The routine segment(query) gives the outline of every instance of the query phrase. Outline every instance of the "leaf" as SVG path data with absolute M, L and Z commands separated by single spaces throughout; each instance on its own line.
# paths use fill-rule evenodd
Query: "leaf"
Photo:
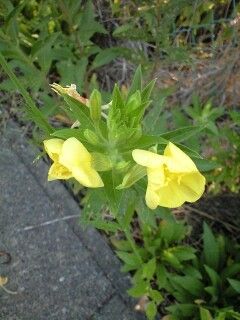
M 145 103 L 150 100 L 150 98 L 151 94 L 156 82 L 156 79 L 154 79 L 151 81 L 145 86 L 141 92 L 141 99 L 143 103 Z
M 132 83 L 129 89 L 128 94 L 128 99 L 130 98 L 132 94 L 133 94 L 138 90 L 140 90 L 141 92 L 142 86 L 142 74 L 141 65 L 139 65 L 135 72 L 134 76 L 133 77 Z
M 108 155 L 101 153 L 97 152 L 93 152 L 91 153 L 92 159 L 92 165 L 95 170 L 100 172 L 103 171 L 108 171 L 112 169 L 112 164 L 111 160 Z
M 114 237 L 110 237 L 112 238 L 110 239 L 114 247 L 116 247 L 118 250 L 123 251 L 131 252 L 132 250 L 132 248 L 130 242 L 126 240 L 119 240 Z
M 205 127 L 204 125 L 201 125 L 197 126 L 189 126 L 181 128 L 168 132 L 164 133 L 160 135 L 161 137 L 174 143 L 182 142 L 182 141 L 186 140 L 192 136 L 197 134 L 202 131 Z
M 213 319 L 209 311 L 210 310 L 208 310 L 204 308 L 200 307 L 200 319 L 203 320 L 213 320 Z
M 90 111 L 88 107 L 79 101 L 73 98 L 66 94 L 61 94 L 73 114 L 75 118 L 76 121 L 77 119 L 80 123 L 81 129 L 90 129 L 94 130 L 95 129 L 92 121 L 90 117 Z
M 167 283 L 167 271 L 163 264 L 161 263 L 162 264 L 158 264 L 156 268 L 156 272 L 158 288 L 161 289 L 161 288 L 165 288 L 165 287 Z
M 99 219 L 100 220 L 95 220 L 89 221 L 89 225 L 90 225 L 98 229 L 115 233 L 119 230 L 121 229 L 121 228 L 118 223 L 114 222 L 101 220 Z
M 177 246 L 172 248 L 171 247 L 170 252 L 171 252 L 176 256 L 179 261 L 185 261 L 192 260 L 196 258 L 195 254 L 196 250 L 194 248 L 185 246 Z
M 98 53 L 93 61 L 92 65 L 92 69 L 95 69 L 103 66 L 107 64 L 116 58 L 120 56 L 121 56 L 122 52 L 121 48 L 109 48 L 102 50 Z
M 143 135 L 137 142 L 135 145 L 138 148 L 146 148 L 154 145 L 155 144 L 160 144 L 167 145 L 169 141 L 165 139 L 160 135 Z
M 219 262 L 219 248 L 218 243 L 216 239 L 208 225 L 204 221 L 203 228 L 203 248 L 204 260 L 207 265 L 216 271 L 218 270 Z
M 172 281 L 184 289 L 192 295 L 197 298 L 201 297 L 201 296 L 203 292 L 203 285 L 201 281 L 193 277 L 189 276 L 173 276 L 171 280 Z
M 160 292 L 156 290 L 151 289 L 150 291 L 149 289 L 149 295 L 152 300 L 158 305 L 163 301 L 164 301 L 164 299 Z
M 217 272 L 208 266 L 206 265 L 204 265 L 204 267 L 211 281 L 213 286 L 216 288 L 216 292 L 220 291 L 221 279 Z
M 208 172 L 221 167 L 221 165 L 215 161 L 206 160 L 202 159 L 194 159 L 194 163 L 195 163 L 199 171 L 204 172 Z
M 154 320 L 156 315 L 157 315 L 157 308 L 155 302 L 152 301 L 148 303 L 146 307 L 146 315 L 148 320 Z
M 129 253 L 122 251 L 116 251 L 117 256 L 126 264 L 133 267 L 133 269 L 137 268 L 136 269 L 140 266 L 139 259 L 134 253 Z
M 78 26 L 79 34 L 81 42 L 86 43 L 87 43 L 92 36 L 96 33 L 102 33 L 106 34 L 107 32 L 103 25 L 96 21 L 94 17 L 94 7 L 92 1 L 88 0 L 87 3 L 86 3 L 79 22 L 78 21 Z
M 135 298 L 141 297 L 142 296 L 146 294 L 148 290 L 148 284 L 144 281 L 138 281 L 134 286 L 127 291 L 129 295 Z
M 154 274 L 156 270 L 156 258 L 152 258 L 152 259 L 148 261 L 148 262 L 143 265 L 142 277 L 148 279 L 146 280 L 150 280 L 152 279 Z
M 38 108 L 22 84 L 15 75 L 10 68 L 2 54 L 0 52 L 0 63 L 5 71 L 16 87 L 20 92 L 26 102 L 26 104 L 25 108 L 27 113 L 31 119 L 31 120 L 35 122 L 36 125 L 48 135 L 52 133 L 54 130 L 45 118 L 45 117 L 42 113 Z
M 237 292 L 240 293 L 240 282 L 239 280 L 231 279 L 228 278 L 228 281 L 233 289 Z
M 172 313 L 177 316 L 176 320 L 180 319 L 183 317 L 191 317 L 194 315 L 195 315 L 197 308 L 195 305 L 188 303 L 181 304 L 177 303 L 178 304 L 174 304 L 168 307 L 166 307 L 166 310 L 170 311 Z M 175 318 L 173 319 L 175 320 Z M 192 317 L 191 319 L 193 319 Z
M 116 188 L 120 190 L 121 189 L 129 188 L 130 187 L 145 176 L 147 173 L 145 168 L 139 165 L 135 165 L 127 172 L 123 179 L 122 183 L 116 187 Z

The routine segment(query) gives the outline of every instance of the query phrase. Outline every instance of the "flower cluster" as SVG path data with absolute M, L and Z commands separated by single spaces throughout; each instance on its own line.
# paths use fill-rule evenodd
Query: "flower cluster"
M 146 193 L 146 203 L 149 208 L 154 209 L 158 206 L 173 208 L 181 206 L 185 201 L 194 202 L 198 200 L 203 195 L 205 184 L 205 178 L 198 170 L 196 166 L 189 156 L 174 144 L 169 142 L 164 151 L 163 156 L 150 151 L 138 149 L 132 150 L 132 158 L 137 164 L 146 168 L 148 183 Z M 50 139 L 44 141 L 44 146 L 47 153 L 53 162 L 48 174 L 49 180 L 74 178 L 85 187 L 94 188 L 104 187 L 104 184 L 99 174 L 93 165 L 92 156 L 81 142 L 72 136 L 66 140 L 58 139 Z

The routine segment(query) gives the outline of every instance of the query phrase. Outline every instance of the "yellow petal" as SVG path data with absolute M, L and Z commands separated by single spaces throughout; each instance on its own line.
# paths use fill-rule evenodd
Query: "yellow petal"
M 186 201 L 185 196 L 180 189 L 178 183 L 177 185 L 176 181 L 171 181 L 166 185 L 160 188 L 158 191 L 159 200 L 158 205 L 163 207 L 174 208 L 179 207 Z
M 64 142 L 62 148 L 61 153 L 59 157 L 59 162 L 64 166 L 70 170 L 68 171 L 72 171 L 73 168 L 81 166 L 82 163 L 89 163 L 90 165 L 91 160 L 91 156 L 87 149 L 86 149 L 80 141 L 73 137 L 71 137 Z
M 53 161 L 57 161 L 60 153 L 61 153 L 62 148 L 64 141 L 65 140 L 55 138 L 53 139 L 45 140 L 43 141 L 44 147 L 46 151 L 49 156 Z
M 167 146 L 164 151 L 164 156 L 168 157 L 167 165 L 169 170 L 172 172 L 194 172 L 198 171 L 197 167 L 188 155 L 184 153 L 181 149 L 174 145 L 173 143 L 169 142 Z
M 162 165 L 166 160 L 164 156 L 148 151 L 139 149 L 136 149 L 132 151 L 132 154 L 134 161 L 140 165 L 152 168 L 158 167 Z
M 183 175 L 178 179 L 178 175 L 168 183 L 164 186 L 159 188 L 158 192 L 159 198 L 159 205 L 164 207 L 173 208 L 179 207 L 185 202 L 194 202 L 198 200 L 202 195 L 204 191 L 205 185 L 205 179 L 198 171 L 193 173 L 187 173 Z
M 149 184 L 148 185 L 146 192 L 145 198 L 147 206 L 151 209 L 153 210 L 156 209 L 156 208 L 159 204 L 159 198 L 158 193 L 154 190 L 153 185 Z
M 160 166 L 155 168 L 147 168 L 147 172 L 148 180 L 149 183 L 158 185 L 159 187 L 163 185 L 164 185 L 165 180 L 164 169 L 163 165 Z
M 202 195 L 204 193 L 206 180 L 204 176 L 199 172 L 195 172 L 193 173 L 188 173 L 182 176 L 180 182 L 180 188 L 185 195 L 185 201 L 190 202 L 194 202 L 198 200 Z
M 54 162 L 50 168 L 48 174 L 48 181 L 50 181 L 58 179 L 63 179 L 65 180 L 71 178 L 72 176 L 71 172 L 68 169 L 57 162 Z
M 93 169 L 90 165 L 82 164 L 81 166 L 73 168 L 72 173 L 74 178 L 81 184 L 86 187 L 96 188 L 105 186 L 104 185 L 103 182 L 97 171 Z

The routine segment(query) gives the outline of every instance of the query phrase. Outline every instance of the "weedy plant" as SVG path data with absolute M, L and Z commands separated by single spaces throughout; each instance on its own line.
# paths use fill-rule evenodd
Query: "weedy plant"
M 143 126 L 143 119 L 151 102 L 150 98 L 155 80 L 143 86 L 141 68 L 137 69 L 128 92 L 122 92 L 116 84 L 108 104 L 103 104 L 101 93 L 95 89 L 87 100 L 77 92 L 75 84 L 65 88 L 55 83 L 51 86 L 55 92 L 63 98 L 65 111 L 75 123 L 71 128 L 56 129 L 52 127 L 30 97 L 0 53 L 0 62 L 26 101 L 26 111 L 41 131 L 44 149 L 52 161 L 48 175 L 49 180 L 73 180 L 88 188 L 84 200 L 84 207 L 82 215 L 82 221 L 104 231 L 110 235 L 119 257 L 124 262 L 123 271 L 133 272 L 133 286 L 128 293 L 135 297 L 145 296 L 147 300 L 145 308 L 148 319 L 154 319 L 159 306 L 167 301 L 169 295 L 178 302 L 177 307 L 186 303 L 184 299 L 189 299 L 187 303 L 193 308 L 194 298 L 202 299 L 199 303 L 201 312 L 209 314 L 208 308 L 201 306 L 205 301 L 205 293 L 212 297 L 212 305 L 222 307 L 217 289 L 219 279 L 215 280 L 212 273 L 220 270 L 209 259 L 209 255 L 224 254 L 217 246 L 217 242 L 205 226 L 204 254 L 206 261 L 196 257 L 196 249 L 183 243 L 189 232 L 189 227 L 182 221 L 176 221 L 168 208 L 180 207 L 185 201 L 195 202 L 202 196 L 205 186 L 205 178 L 200 172 L 201 158 L 195 151 L 183 145 L 182 142 L 205 128 L 206 124 L 179 128 L 173 131 L 150 135 L 151 127 Z M 238 289 L 238 281 L 235 271 L 239 264 L 227 273 L 226 280 L 221 279 L 221 283 L 228 284 L 234 290 Z M 232 263 L 224 258 L 218 261 L 219 268 L 221 264 L 227 265 Z M 171 306 L 167 309 L 175 317 L 175 306 Z M 200 279 L 206 280 L 208 275 L 211 283 L 201 284 Z M 226 314 L 237 314 L 231 308 Z M 180 288 L 182 279 L 185 287 Z M 191 293 L 186 292 L 189 284 Z M 193 161 L 199 161 L 199 168 Z
M 225 319 L 240 319 L 239 297 L 240 289 L 240 279 L 239 275 L 240 267 L 239 261 L 240 257 L 239 245 L 233 242 L 229 239 L 221 235 L 215 236 L 207 224 L 205 222 L 203 234 L 203 246 L 198 255 L 184 271 L 184 275 L 168 275 L 169 282 L 169 286 L 166 286 L 168 292 L 172 293 L 177 303 L 167 308 L 171 315 L 168 319 L 192 319 L 209 320 L 214 319 L 218 320 Z

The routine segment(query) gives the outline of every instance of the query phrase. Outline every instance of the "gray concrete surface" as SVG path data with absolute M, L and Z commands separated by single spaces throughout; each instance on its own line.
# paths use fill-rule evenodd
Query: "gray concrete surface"
M 48 168 L 42 160 L 33 165 L 33 161 L 36 156 L 36 150 L 28 144 L 24 134 L 14 125 L 10 124 L 1 136 L 0 141 L 0 251 L 5 251 L 11 253 L 12 261 L 8 264 L 0 264 L 0 275 L 5 275 L 10 279 L 6 287 L 18 293 L 14 295 L 7 294 L 0 287 L 0 319 L 9 320 L 76 320 L 123 320 L 146 319 L 132 310 L 135 302 L 128 298 L 126 291 L 130 284 L 129 277 L 124 275 L 120 271 L 120 263 L 102 236 L 96 231 L 92 229 L 83 230 L 78 222 L 80 211 L 78 205 L 60 182 L 47 183 L 47 172 Z M 65 219 L 70 216 L 74 217 Z

